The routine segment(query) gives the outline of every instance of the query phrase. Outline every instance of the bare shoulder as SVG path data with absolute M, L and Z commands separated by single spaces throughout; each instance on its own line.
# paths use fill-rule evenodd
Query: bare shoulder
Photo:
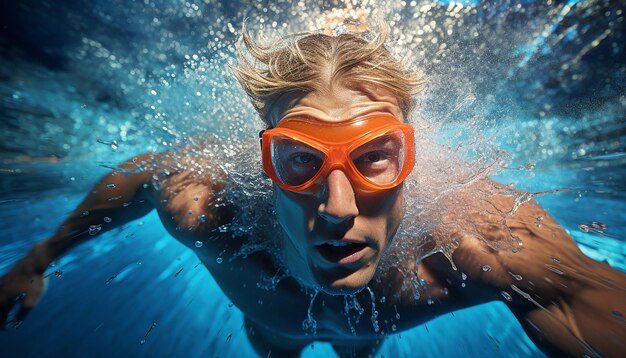
M 604 264 L 596 262 L 584 255 L 570 236 L 539 204 L 524 193 L 518 192 L 514 195 L 505 195 L 497 190 L 490 195 L 474 203 L 481 215 L 476 217 L 475 231 L 466 235 L 460 234 L 459 246 L 453 254 L 453 260 L 460 270 L 469 277 L 494 287 L 505 290 L 536 292 L 536 301 L 550 303 L 551 298 L 568 294 L 582 288 L 589 279 L 608 284 L 624 283 L 623 275 Z M 499 250 L 488 244 L 505 240 L 512 241 L 517 244 Z M 501 185 L 493 182 L 483 182 L 471 190 L 480 190 L 487 186 L 505 188 Z
M 495 299 L 504 301 L 519 319 L 531 338 L 550 353 L 578 355 L 621 355 L 626 349 L 622 342 L 626 339 L 623 317 L 626 307 L 626 275 L 606 264 L 597 262 L 585 256 L 565 230 L 535 201 L 523 192 L 507 195 L 494 191 L 471 204 L 478 209 L 468 214 L 475 224 L 469 233 L 457 232 L 459 245 L 453 253 L 452 258 L 457 267 L 456 271 L 440 257 L 435 257 L 429 263 L 437 272 L 439 276 L 450 282 L 456 294 L 469 302 L 477 303 Z M 510 248 L 495 249 L 493 243 L 507 238 L 513 238 L 517 244 Z M 494 182 L 482 182 L 467 190 L 483 190 L 487 187 L 499 189 L 506 188 Z M 470 201 L 475 196 L 467 194 L 465 198 Z
M 202 157 L 186 151 L 180 151 L 175 153 L 169 152 L 159 155 L 152 171 L 151 185 L 152 191 L 150 197 L 166 229 L 176 238 L 189 246 L 200 237 L 205 237 L 217 227 L 228 221 L 230 216 L 229 206 L 219 205 L 223 198 L 227 177 L 217 161 L 208 157 Z

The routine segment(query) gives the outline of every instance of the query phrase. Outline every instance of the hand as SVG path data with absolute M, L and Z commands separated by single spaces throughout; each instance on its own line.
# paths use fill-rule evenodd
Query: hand
M 46 265 L 42 268 L 38 261 L 34 256 L 32 251 L 29 255 L 17 262 L 13 268 L 2 277 L 0 279 L 0 330 L 11 324 L 15 327 L 18 327 L 27 315 L 37 303 L 45 291 L 47 280 L 44 279 L 44 273 Z M 9 315 L 17 304 L 20 304 L 20 308 L 12 319 L 8 321 Z

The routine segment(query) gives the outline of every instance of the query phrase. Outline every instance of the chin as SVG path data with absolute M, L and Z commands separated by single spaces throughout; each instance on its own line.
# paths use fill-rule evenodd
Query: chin
M 365 288 L 373 278 L 375 271 L 375 267 L 367 266 L 356 271 L 347 272 L 319 273 L 315 275 L 316 277 L 317 289 L 329 295 L 345 295 L 356 294 Z

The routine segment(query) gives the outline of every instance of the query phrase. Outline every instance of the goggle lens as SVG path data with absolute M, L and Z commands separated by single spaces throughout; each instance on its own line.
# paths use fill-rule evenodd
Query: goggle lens
M 271 158 L 274 169 L 280 181 L 285 184 L 291 186 L 298 186 L 312 179 L 319 171 L 326 157 L 322 152 L 310 146 L 291 138 L 284 136 L 274 136 L 271 142 Z
M 405 142 L 404 133 L 400 130 L 396 130 L 391 132 L 370 141 L 353 150 L 350 154 L 350 158 L 358 172 L 370 181 L 376 184 L 383 185 L 390 184 L 397 180 L 405 164 Z

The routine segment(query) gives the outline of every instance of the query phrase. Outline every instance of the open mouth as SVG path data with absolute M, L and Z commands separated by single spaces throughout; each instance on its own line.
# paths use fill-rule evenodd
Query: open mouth
M 360 243 L 341 240 L 336 240 L 334 241 L 330 241 L 316 247 L 324 259 L 333 263 L 344 264 L 350 264 L 356 262 L 362 258 L 368 245 L 364 243 Z

